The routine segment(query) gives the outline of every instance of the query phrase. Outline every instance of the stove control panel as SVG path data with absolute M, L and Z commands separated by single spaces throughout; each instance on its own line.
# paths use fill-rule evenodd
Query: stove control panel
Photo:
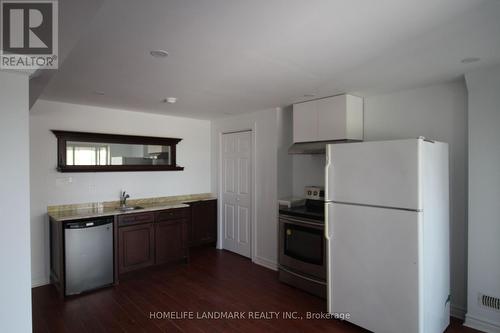
M 306 186 L 305 189 L 305 198 L 309 199 L 318 200 L 324 200 L 324 188 L 317 186 Z

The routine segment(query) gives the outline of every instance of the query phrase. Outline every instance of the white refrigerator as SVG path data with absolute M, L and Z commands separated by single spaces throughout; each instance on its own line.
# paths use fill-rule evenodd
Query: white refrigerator
M 448 144 L 420 139 L 416 139 L 327 145 L 326 154 L 326 216 L 325 235 L 327 242 L 327 285 L 328 311 L 333 314 L 349 314 L 348 321 L 374 332 L 395 333 L 442 333 L 449 324 L 450 310 L 449 207 Z

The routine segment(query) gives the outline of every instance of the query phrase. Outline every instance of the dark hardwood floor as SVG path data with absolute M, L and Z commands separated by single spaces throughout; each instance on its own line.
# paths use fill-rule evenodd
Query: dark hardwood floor
M 247 318 L 250 312 L 257 314 L 264 311 L 275 312 L 297 312 L 305 318 L 307 312 L 321 313 L 327 309 L 325 301 L 279 282 L 277 278 L 277 273 L 254 264 L 247 259 L 231 253 L 205 247 L 192 250 L 190 264 L 157 268 L 130 274 L 119 282 L 118 286 L 75 297 L 62 301 L 53 286 L 45 286 L 33 289 L 32 296 L 33 310 L 33 330 L 37 333 L 59 332 L 84 333 L 106 332 L 280 332 L 367 332 L 349 323 L 336 320 L 278 319 L 212 319 L 164 318 L 169 312 L 175 312 L 177 317 L 188 316 L 191 311 L 195 317 L 204 313 L 225 312 L 243 312 Z M 447 333 L 470 332 L 478 332 L 462 326 L 459 321 L 453 320 Z M 154 312 L 159 318 L 150 318 Z

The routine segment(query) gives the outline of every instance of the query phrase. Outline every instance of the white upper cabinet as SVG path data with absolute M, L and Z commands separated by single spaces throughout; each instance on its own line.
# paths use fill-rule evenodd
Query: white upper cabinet
M 315 101 L 317 106 L 317 121 L 318 125 L 316 137 L 316 141 L 337 140 L 346 139 L 346 100 L 345 95 L 336 97 L 322 99 Z
M 293 132 L 294 142 L 303 142 L 314 141 L 317 136 L 317 112 L 315 103 L 305 102 L 307 103 L 293 104 Z
M 363 140 L 363 99 L 359 97 L 350 95 L 340 95 L 332 97 L 296 104 L 293 105 L 293 138 L 295 143 L 301 142 L 340 140 Z

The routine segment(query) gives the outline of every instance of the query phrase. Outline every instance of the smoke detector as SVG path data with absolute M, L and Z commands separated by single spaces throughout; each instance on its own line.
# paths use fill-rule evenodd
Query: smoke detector
M 463 59 L 462 58 L 461 63 L 467 64 L 477 62 L 481 59 L 477 57 L 468 57 Z
M 164 103 L 175 104 L 177 102 L 177 98 L 175 97 L 168 97 L 163 100 Z
M 163 50 L 153 50 L 151 51 L 150 52 L 151 56 L 158 58 L 164 58 L 168 57 L 169 53 L 167 51 Z

